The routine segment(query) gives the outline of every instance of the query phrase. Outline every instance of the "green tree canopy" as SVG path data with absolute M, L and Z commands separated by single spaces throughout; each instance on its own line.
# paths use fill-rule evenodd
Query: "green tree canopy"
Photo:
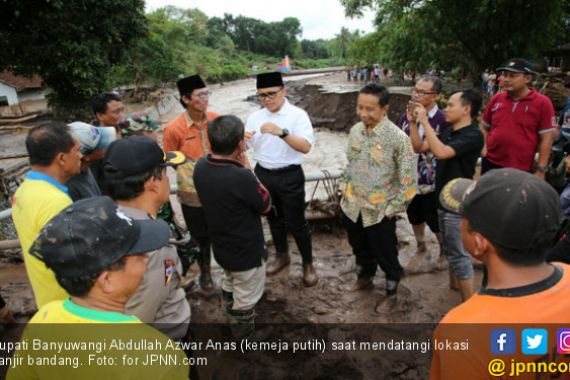
M 107 88 L 107 74 L 113 65 L 121 61 L 125 52 L 136 39 L 147 33 L 143 0 L 14 0 L 7 2 L 3 0 L 0 4 L 0 69 L 10 70 L 17 74 L 29 76 L 38 73 L 53 91 L 49 98 L 50 106 L 57 112 L 75 116 L 84 112 L 87 100 L 98 92 Z
M 454 67 L 463 67 L 473 74 L 477 74 L 487 67 L 498 67 L 511 57 L 520 56 L 530 58 L 541 58 L 543 51 L 564 41 L 568 36 L 568 0 L 465 0 L 461 1 L 449 0 L 340 0 L 349 16 L 358 16 L 368 7 L 377 10 L 376 22 L 382 62 L 393 70 L 400 72 L 408 70 L 422 71 L 431 66 L 436 66 L 441 69 L 450 69 Z

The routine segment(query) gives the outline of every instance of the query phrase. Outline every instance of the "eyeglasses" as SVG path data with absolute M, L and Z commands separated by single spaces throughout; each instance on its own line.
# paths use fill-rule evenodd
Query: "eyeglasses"
M 419 90 L 415 88 L 413 90 L 412 88 L 412 93 L 414 93 L 421 96 L 433 94 L 436 94 L 436 92 L 431 91 Z
M 205 91 L 207 92 L 203 92 L 195 94 L 194 95 L 194 96 L 202 100 L 206 99 L 207 98 L 211 95 L 211 92 L 209 91 Z
M 261 93 L 257 93 L 257 96 L 262 100 L 266 99 L 266 98 L 270 99 L 274 99 L 276 96 L 281 90 L 281 89 L 277 91 L 265 92 Z

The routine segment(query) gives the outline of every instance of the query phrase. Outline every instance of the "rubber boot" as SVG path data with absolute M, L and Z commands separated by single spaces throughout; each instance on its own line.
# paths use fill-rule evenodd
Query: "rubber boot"
M 202 289 L 206 292 L 210 292 L 214 289 L 214 285 L 212 280 L 210 264 L 211 262 L 210 245 L 200 246 L 200 251 L 197 257 L 200 270 L 200 275 L 199 282 Z
M 228 314 L 230 322 L 232 334 L 235 339 L 242 339 L 251 337 L 254 333 L 255 329 L 255 324 L 254 320 L 255 316 L 255 311 L 253 308 L 246 310 L 237 310 L 229 309 Z
M 225 310 L 229 313 L 233 306 L 233 294 L 232 292 L 228 292 L 222 289 L 222 305 Z
M 302 233 L 294 235 L 295 240 L 300 253 L 302 257 L 303 267 L 303 281 L 306 287 L 311 287 L 316 285 L 318 281 L 318 277 L 313 266 L 312 261 L 313 261 L 312 254 L 312 245 L 310 231 L 309 233 L 308 229 Z
M 287 232 L 286 228 L 283 226 L 278 226 L 274 225 L 270 227 L 271 233 L 276 250 L 275 256 L 271 256 L 268 261 L 266 268 L 266 275 L 273 275 L 277 273 L 284 268 L 290 263 L 290 258 L 288 253 Z

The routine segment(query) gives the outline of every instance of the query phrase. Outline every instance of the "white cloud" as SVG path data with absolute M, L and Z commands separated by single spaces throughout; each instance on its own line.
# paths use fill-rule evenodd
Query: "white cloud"
M 365 12 L 364 17 L 359 19 L 349 19 L 344 16 L 344 10 L 339 0 L 283 0 L 278 2 L 269 0 L 245 0 L 241 1 L 231 0 L 146 0 L 146 8 L 148 12 L 167 5 L 171 5 L 181 8 L 198 8 L 210 17 L 217 16 L 222 18 L 225 12 L 235 16 L 242 15 L 262 20 L 267 22 L 280 21 L 286 17 L 295 17 L 299 19 L 303 30 L 302 39 L 332 38 L 340 32 L 341 27 L 348 27 L 351 31 L 357 29 L 368 33 L 373 31 L 374 12 L 370 11 Z

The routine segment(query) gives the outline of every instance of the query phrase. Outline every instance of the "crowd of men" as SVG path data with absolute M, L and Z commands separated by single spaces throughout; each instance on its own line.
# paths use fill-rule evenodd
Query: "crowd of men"
M 305 214 L 305 179 L 301 164 L 315 142 L 311 122 L 306 112 L 288 102 L 280 72 L 257 74 L 256 89 L 262 108 L 250 115 L 245 124 L 237 117 L 208 111 L 209 88 L 197 74 L 177 81 L 183 112 L 164 128 L 164 151 L 156 141 L 157 123 L 144 115 L 133 115 L 125 125 L 124 106 L 116 94 L 103 94 L 94 101 L 94 110 L 100 125 L 52 122 L 32 128 L 26 140 L 31 170 L 13 198 L 13 217 L 38 310 L 31 323 L 133 322 L 152 325 L 160 331 L 161 340 L 187 341 L 191 310 L 182 287 L 185 270 L 180 254 L 168 243 L 171 230 L 158 214 L 169 198 L 167 167 L 175 168 L 183 217 L 199 249 L 200 287 L 206 292 L 216 291 L 211 272 L 211 251 L 222 269 L 221 297 L 230 322 L 239 327 L 239 334 L 252 334 L 256 307 L 264 292 L 266 276 L 278 273 L 290 263 L 288 237 L 291 233 L 302 259 L 304 286 L 314 287 L 320 279 L 313 264 L 311 233 Z M 438 237 L 440 259 L 449 261 L 450 286 L 459 290 L 464 303 L 445 316 L 444 323 L 536 323 L 563 322 L 570 305 L 559 301 L 570 293 L 569 269 L 564 263 L 549 264 L 544 260 L 559 228 L 560 210 L 557 193 L 543 180 L 557 123 L 551 101 L 529 86 L 534 73 L 525 59 L 513 59 L 497 71 L 504 73 L 505 90 L 489 100 L 478 125 L 482 96 L 476 91 L 464 89 L 451 95 L 443 111 L 437 105 L 443 88 L 439 76 L 424 76 L 415 85 L 408 108 L 396 125 L 387 118 L 390 94 L 384 86 L 368 83 L 358 94 L 356 113 L 361 121 L 351 127 L 347 151 L 348 164 L 340 183 L 342 219 L 356 263 L 356 281 L 342 291 L 358 291 L 371 287 L 378 266 L 385 273 L 385 297 L 395 297 L 404 271 L 397 256 L 396 215 L 406 211 L 417 242 L 417 256 L 426 254 L 425 224 Z M 441 352 L 433 357 L 432 379 L 450 379 L 450 359 L 456 367 L 468 362 L 475 372 L 486 358 L 447 357 Z M 487 276 L 481 290 L 476 294 L 472 257 L 484 262 Z M 260 223 L 265 214 L 276 251 L 269 256 Z M 17 369 L 10 371 L 12 378 L 28 378 L 34 368 Z M 540 313 L 516 313 L 528 299 Z M 482 177 L 473 183 L 478 157 L 483 156 Z M 245 154 L 253 148 L 254 169 Z M 440 327 L 435 336 L 448 336 Z M 503 314 L 495 312 L 510 303 Z

